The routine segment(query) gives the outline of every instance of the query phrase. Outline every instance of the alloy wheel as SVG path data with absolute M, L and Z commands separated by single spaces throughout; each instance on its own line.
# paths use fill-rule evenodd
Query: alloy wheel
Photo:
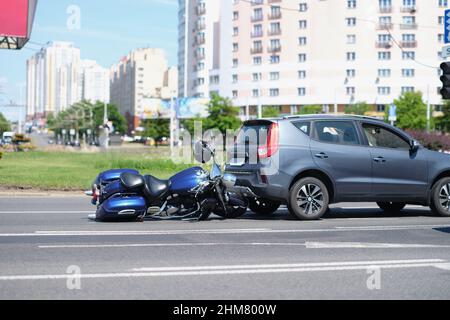
M 309 215 L 314 214 L 321 211 L 324 205 L 324 198 L 322 189 L 318 186 L 314 184 L 305 184 L 299 191 L 297 197 L 297 205 L 303 210 L 305 214 Z
M 439 202 L 442 208 L 446 210 L 446 211 L 450 211 L 450 183 L 449 183 L 442 186 L 440 191 L 439 194 Z

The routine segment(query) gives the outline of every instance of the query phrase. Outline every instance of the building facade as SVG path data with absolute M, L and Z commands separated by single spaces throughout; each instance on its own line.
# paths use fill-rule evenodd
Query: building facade
M 80 55 L 80 50 L 71 43 L 67 42 L 54 42 L 49 44 L 27 60 L 27 118 L 44 118 L 50 113 L 56 114 L 64 110 L 77 102 L 84 100 L 109 102 L 109 70 L 102 67 L 92 60 L 81 60 Z
M 175 68 L 169 68 L 164 50 L 156 48 L 145 48 L 132 51 L 130 54 L 120 60 L 116 65 L 112 66 L 110 76 L 111 80 L 110 93 L 111 102 L 117 105 L 121 113 L 127 118 L 130 132 L 140 125 L 140 116 L 143 112 L 143 100 L 147 98 L 170 99 L 178 95 L 178 70 Z
M 240 106 L 243 114 L 249 109 L 252 115 L 256 115 L 257 106 L 279 106 L 284 114 L 297 113 L 304 105 L 322 105 L 324 112 L 343 112 L 346 105 L 364 101 L 373 107 L 373 115 L 381 115 L 386 105 L 390 104 L 405 91 L 422 91 L 425 100 L 436 106 L 441 104 L 439 74 L 444 34 L 444 11 L 448 6 L 448 0 L 240 0 L 226 1 L 204 0 L 180 0 L 179 49 L 180 76 L 179 80 L 180 96 L 208 96 L 212 91 L 231 98 L 236 106 Z M 206 68 L 199 73 L 199 66 Z
M 78 83 L 79 87 L 79 95 L 80 99 L 93 102 L 99 101 L 109 103 L 110 99 L 110 70 L 99 65 L 96 61 L 92 60 L 82 60 L 80 64 L 79 73 L 79 79 Z
M 79 100 L 78 76 L 78 72 L 80 61 L 80 50 L 71 43 L 67 42 L 52 42 L 43 48 L 29 59 L 27 61 L 27 116 L 31 117 L 35 116 L 39 117 L 43 117 L 50 113 L 57 114 Z

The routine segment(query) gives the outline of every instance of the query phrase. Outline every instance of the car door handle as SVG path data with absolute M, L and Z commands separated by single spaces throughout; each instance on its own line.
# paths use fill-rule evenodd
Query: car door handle
M 385 163 L 386 161 L 387 160 L 382 157 L 377 157 L 373 159 L 375 162 L 381 163 Z
M 323 152 L 319 152 L 321 153 L 315 154 L 316 159 L 317 158 L 322 159 L 327 159 L 328 157 L 329 156 L 325 153 Z

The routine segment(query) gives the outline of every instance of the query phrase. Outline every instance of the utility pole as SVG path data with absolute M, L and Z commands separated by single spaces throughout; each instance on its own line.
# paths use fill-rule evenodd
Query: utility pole
M 104 146 L 106 150 L 107 149 L 109 145 L 109 133 L 110 127 L 109 129 L 107 125 L 109 120 L 108 117 L 108 107 L 106 101 L 104 103 L 104 128 L 105 138 L 105 142 Z

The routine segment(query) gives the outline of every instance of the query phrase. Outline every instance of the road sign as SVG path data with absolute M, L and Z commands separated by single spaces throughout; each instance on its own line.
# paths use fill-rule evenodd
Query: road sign
M 397 107 L 393 104 L 392 104 L 389 109 L 389 116 L 388 120 L 391 122 L 393 122 L 397 121 L 397 116 L 396 111 Z
M 450 45 L 446 45 L 448 46 L 444 46 L 442 50 L 442 57 L 445 58 L 449 57 L 450 55 Z
M 448 10 L 445 10 L 445 15 L 444 28 L 445 26 L 444 35 L 444 42 L 446 43 L 450 43 L 450 9 L 446 9 Z

